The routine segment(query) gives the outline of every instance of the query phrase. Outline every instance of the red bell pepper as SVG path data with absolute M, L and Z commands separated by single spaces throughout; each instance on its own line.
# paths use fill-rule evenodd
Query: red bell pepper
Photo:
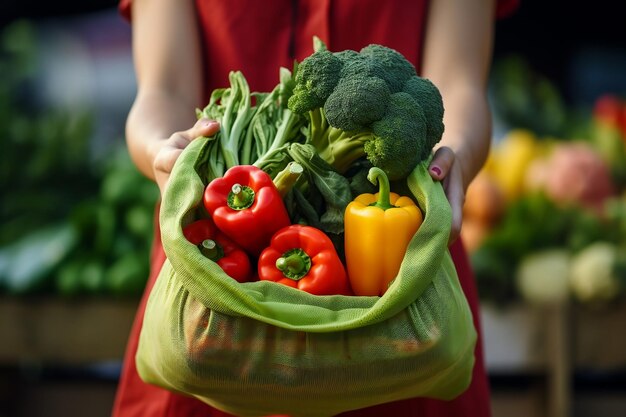
M 226 274 L 241 283 L 251 281 L 253 276 L 251 264 L 246 252 L 220 232 L 210 219 L 202 219 L 189 224 L 183 230 L 183 234 L 190 243 L 197 245 L 202 254 L 218 264 Z
M 272 237 L 271 245 L 261 253 L 258 263 L 258 271 L 259 279 L 277 282 L 286 285 L 317 295 L 350 295 L 351 293 L 345 269 L 329 237 L 322 231 L 314 227 L 295 224 L 281 229 Z
M 290 224 L 290 220 L 282 199 L 270 176 L 259 168 L 247 165 L 239 165 L 229 169 L 223 177 L 215 179 L 209 183 L 204 192 L 204 204 L 206 209 L 219 229 L 236 243 L 245 249 L 251 255 L 257 257 L 268 244 L 273 234 L 280 229 Z

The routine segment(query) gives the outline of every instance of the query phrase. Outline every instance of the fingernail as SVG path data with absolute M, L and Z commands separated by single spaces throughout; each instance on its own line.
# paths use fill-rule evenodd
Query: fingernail
M 442 171 L 441 170 L 439 167 L 435 166 L 434 166 L 430 168 L 431 172 L 433 172 L 435 175 L 440 176 Z
M 214 127 L 218 125 L 218 122 L 213 120 L 209 120 L 211 121 L 208 121 L 203 124 L 205 126 L 203 127 L 209 128 Z

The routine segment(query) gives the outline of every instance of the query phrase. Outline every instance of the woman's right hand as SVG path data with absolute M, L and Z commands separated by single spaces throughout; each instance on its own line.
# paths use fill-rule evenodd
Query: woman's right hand
M 204 136 L 212 136 L 219 131 L 219 122 L 203 118 L 197 121 L 194 126 L 187 130 L 173 133 L 169 138 L 157 141 L 150 152 L 153 156 L 152 161 L 152 166 L 154 177 L 162 196 L 165 189 L 170 175 L 176 161 L 182 152 L 192 140 Z

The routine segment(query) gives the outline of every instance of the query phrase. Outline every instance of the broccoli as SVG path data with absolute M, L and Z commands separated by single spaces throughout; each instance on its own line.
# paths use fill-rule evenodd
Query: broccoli
M 387 112 L 387 106 L 391 93 L 387 84 L 382 79 L 375 77 L 359 75 L 341 79 L 324 104 L 323 108 L 330 125 L 348 131 L 359 130 L 368 126 L 373 122 L 382 119 Z
M 295 87 L 288 103 L 288 108 L 297 114 L 308 114 L 309 123 L 308 141 L 315 146 L 321 156 L 340 172 L 345 172 L 356 160 L 365 157 L 374 165 L 384 170 L 391 180 L 407 177 L 419 162 L 428 158 L 432 150 L 443 134 L 443 105 L 441 95 L 432 82 L 418 76 L 414 67 L 401 53 L 389 48 L 374 44 L 357 51 L 330 52 L 323 46 L 301 62 L 295 75 Z
M 418 163 L 428 157 L 430 149 L 422 145 L 426 142 L 426 128 L 427 124 L 424 111 L 410 95 L 404 92 L 399 92 L 390 96 L 389 110 L 384 118 L 372 123 L 371 128 L 373 133 L 372 138 L 365 142 L 364 149 L 368 160 L 375 166 L 380 168 L 386 172 L 389 178 L 396 179 L 404 177 L 409 174 Z M 411 138 L 405 141 L 400 138 Z
M 345 173 L 352 165 L 357 160 L 365 156 L 365 142 L 372 137 L 371 133 L 365 131 L 357 132 L 344 130 L 331 126 L 326 119 L 325 113 L 320 107 L 309 112 L 310 121 L 308 131 L 306 134 L 306 142 L 313 145 L 322 158 L 340 173 Z
M 442 99 L 438 89 L 430 80 L 418 77 L 410 77 L 405 84 L 403 90 L 412 96 L 421 106 L 426 117 L 426 139 L 430 148 L 434 147 L 439 141 L 444 131 L 443 117 L 444 109 Z
M 393 93 L 401 91 L 407 79 L 417 76 L 414 66 L 400 53 L 392 49 L 378 45 L 373 44 L 361 49 L 360 54 L 368 58 L 368 60 L 376 64 L 372 66 L 372 74 L 381 78 L 386 82 Z
M 322 106 L 337 84 L 342 66 L 342 61 L 332 53 L 327 50 L 323 49 L 317 51 L 299 64 L 295 76 L 295 85 L 292 97 L 296 96 L 298 99 L 289 99 L 289 106 L 290 110 L 296 113 L 303 113 L 314 108 Z

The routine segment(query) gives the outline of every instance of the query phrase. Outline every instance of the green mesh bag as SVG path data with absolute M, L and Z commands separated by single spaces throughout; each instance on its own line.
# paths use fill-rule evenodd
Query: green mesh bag
M 451 399 L 463 392 L 471 382 L 476 336 L 471 315 L 447 247 L 451 218 L 450 208 L 440 184 L 432 181 L 423 163 L 407 179 L 408 187 L 425 213 L 424 221 L 410 243 L 397 277 L 382 297 L 315 296 L 280 284 L 264 281 L 241 284 L 232 279 L 183 237 L 182 227 L 191 221 L 195 210 L 201 204 L 204 185 L 196 170 L 206 153 L 207 139 L 197 139 L 188 146 L 177 161 L 161 206 L 160 220 L 162 239 L 167 258 L 148 300 L 136 360 L 138 373 L 145 382 L 195 397 L 216 408 L 239 416 L 259 416 L 276 413 L 294 416 L 331 416 L 345 411 L 412 397 Z

